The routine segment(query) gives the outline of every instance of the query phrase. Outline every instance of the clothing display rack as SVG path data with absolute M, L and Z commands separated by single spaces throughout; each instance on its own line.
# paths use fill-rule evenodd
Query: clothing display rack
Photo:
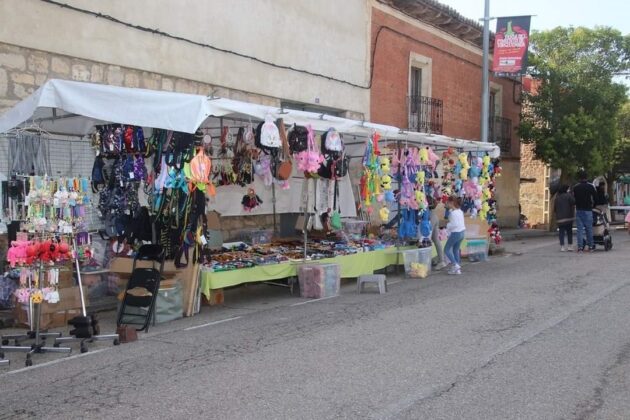
M 73 350 L 69 347 L 53 346 L 55 347 L 46 346 L 46 342 L 47 338 L 61 337 L 61 333 L 52 333 L 42 332 L 40 328 L 41 316 L 41 303 L 36 303 L 29 297 L 29 322 L 31 329 L 24 334 L 1 336 L 2 344 L 0 347 L 0 358 L 4 358 L 4 352 L 15 352 L 26 353 L 25 365 L 28 367 L 33 365 L 32 354 L 55 353 L 69 353 Z M 43 278 L 44 268 L 40 260 L 38 267 L 40 278 Z M 26 345 L 21 345 L 21 341 L 35 340 L 30 346 Z M 29 276 L 29 290 L 33 287 L 31 278 Z M 15 345 L 11 346 L 7 345 L 12 339 Z

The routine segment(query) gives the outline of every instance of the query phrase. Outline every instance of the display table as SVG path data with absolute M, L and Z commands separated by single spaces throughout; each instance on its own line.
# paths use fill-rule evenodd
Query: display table
M 202 268 L 200 276 L 201 288 L 201 293 L 210 299 L 212 290 L 221 289 L 247 283 L 277 280 L 297 276 L 297 268 L 304 262 L 288 262 L 276 264 L 266 265 L 228 271 L 214 272 Z M 403 247 L 393 247 L 381 250 L 363 252 L 306 262 L 316 264 L 339 264 L 341 269 L 341 278 L 354 278 L 368 274 L 372 274 L 376 271 L 390 266 L 403 264 L 402 251 L 414 249 L 413 245 Z M 465 254 L 467 243 L 466 239 L 461 243 L 462 254 Z M 435 247 L 432 247 L 432 257 L 437 255 Z
M 303 262 L 290 262 L 221 272 L 212 272 L 208 270 L 201 270 L 201 292 L 209 299 L 212 289 L 221 289 L 246 283 L 276 280 L 297 276 L 297 268 Z M 313 261 L 308 263 L 325 264 L 335 263 L 341 265 L 341 278 L 354 278 L 366 274 L 371 274 L 375 271 L 394 265 L 402 264 L 402 258 L 398 250 L 410 249 L 413 247 L 405 247 L 397 248 L 393 247 L 388 249 L 364 252 Z

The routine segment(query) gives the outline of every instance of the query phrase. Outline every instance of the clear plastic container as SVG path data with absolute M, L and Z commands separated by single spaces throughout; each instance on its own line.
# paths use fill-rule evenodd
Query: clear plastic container
M 337 264 L 313 264 L 309 265 L 302 265 L 298 267 L 298 277 L 301 296 L 305 298 L 321 298 L 335 296 L 339 294 L 340 284 L 340 266 Z
M 240 232 L 239 239 L 244 242 L 254 246 L 263 244 L 267 244 L 271 242 L 273 237 L 273 230 L 257 229 L 253 229 L 249 230 L 244 230 Z
M 360 236 L 364 236 L 366 227 L 368 223 L 367 221 L 357 220 L 343 220 L 342 223 L 344 232 L 350 235 Z
M 469 261 L 474 262 L 487 261 L 488 255 L 489 244 L 487 239 L 468 239 L 467 242 L 466 253 Z
M 403 261 L 406 275 L 412 277 L 425 277 L 431 273 L 432 257 L 432 247 L 427 247 L 425 248 L 419 248 L 402 251 L 403 257 Z M 422 265 L 420 272 L 413 269 L 412 263 L 418 264 Z

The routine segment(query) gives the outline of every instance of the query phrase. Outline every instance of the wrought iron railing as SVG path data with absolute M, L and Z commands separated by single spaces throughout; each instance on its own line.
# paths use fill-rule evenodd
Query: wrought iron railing
M 489 142 L 491 142 L 498 145 L 502 154 L 511 154 L 512 132 L 512 122 L 510 119 L 497 116 L 492 117 L 490 117 L 489 126 Z
M 412 131 L 442 134 L 443 128 L 443 100 L 424 96 L 408 96 L 408 129 Z

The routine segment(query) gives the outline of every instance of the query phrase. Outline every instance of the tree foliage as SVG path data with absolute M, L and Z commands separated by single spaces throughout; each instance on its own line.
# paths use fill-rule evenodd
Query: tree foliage
M 571 176 L 580 168 L 584 168 L 592 174 L 608 173 L 611 169 L 619 136 L 618 114 L 622 106 L 627 100 L 626 87 L 613 81 L 613 75 L 630 70 L 630 36 L 624 36 L 617 30 L 607 27 L 587 28 L 559 27 L 552 30 L 533 33 L 531 37 L 530 68 L 529 73 L 533 77 L 535 89 L 526 94 L 519 132 L 525 142 L 533 144 L 536 157 L 562 171 L 564 176 Z
M 618 125 L 619 138 L 617 141 L 613 150 L 613 156 L 609 179 L 615 179 L 621 175 L 630 174 L 630 102 L 626 102 L 622 107 L 618 115 Z

